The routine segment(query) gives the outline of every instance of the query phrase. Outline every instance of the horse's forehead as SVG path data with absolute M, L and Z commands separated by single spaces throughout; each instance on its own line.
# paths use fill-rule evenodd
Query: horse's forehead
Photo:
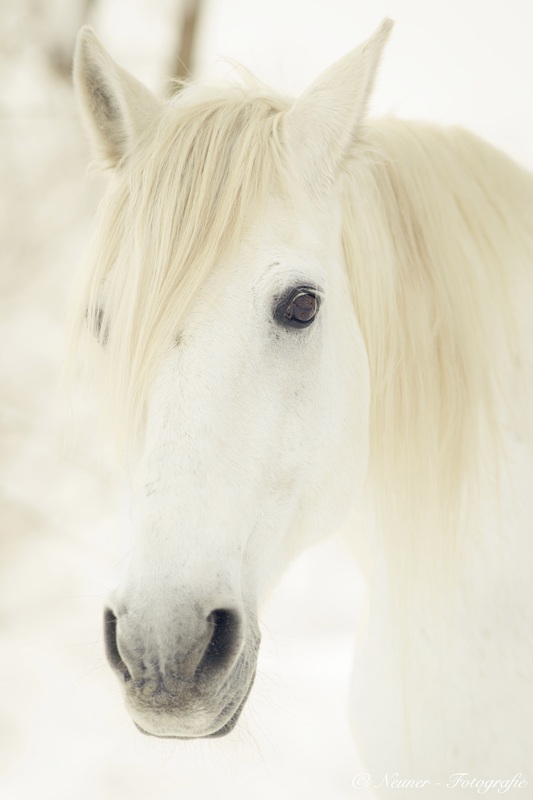
M 311 204 L 294 203 L 290 195 L 285 199 L 270 197 L 266 202 L 263 210 L 252 227 L 251 235 L 246 237 L 240 250 L 248 255 L 247 251 L 252 250 L 263 256 L 273 255 L 269 263 L 274 263 L 276 254 L 300 254 L 304 256 L 314 254 L 323 254 L 328 246 L 331 231 L 326 218 Z

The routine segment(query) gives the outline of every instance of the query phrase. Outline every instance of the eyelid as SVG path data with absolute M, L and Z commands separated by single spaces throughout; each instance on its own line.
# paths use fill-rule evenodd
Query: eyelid
M 282 296 L 290 301 L 303 294 L 311 294 L 317 298 L 321 302 L 324 297 L 324 292 L 320 287 L 316 286 L 306 285 L 301 285 L 303 286 L 296 287 Z
M 309 294 L 316 298 L 319 306 L 323 300 L 324 294 L 321 289 L 317 287 L 307 286 L 303 286 L 296 288 L 284 297 L 282 301 L 280 297 L 280 302 L 285 302 L 291 303 L 300 296 Z

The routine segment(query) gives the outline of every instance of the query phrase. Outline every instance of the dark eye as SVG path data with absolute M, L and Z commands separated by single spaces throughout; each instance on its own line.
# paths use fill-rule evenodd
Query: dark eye
M 277 306 L 275 316 L 278 322 L 282 324 L 300 328 L 308 326 L 313 322 L 317 314 L 319 306 L 319 299 L 312 289 L 305 287 L 301 287 L 293 290 L 280 301 Z

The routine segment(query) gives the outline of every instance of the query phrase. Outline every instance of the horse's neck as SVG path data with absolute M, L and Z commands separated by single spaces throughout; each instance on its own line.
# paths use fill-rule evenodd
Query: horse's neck
M 531 601 L 531 575 L 533 571 L 533 494 L 531 490 L 532 460 L 530 447 L 511 430 L 507 439 L 507 460 L 497 483 L 488 479 L 482 490 L 479 530 L 471 531 L 457 559 L 454 588 L 436 616 L 432 603 L 419 602 L 416 596 L 408 599 L 407 613 L 402 614 L 390 592 L 387 564 L 371 531 L 359 539 L 352 538 L 354 554 L 367 582 L 366 602 L 360 613 L 352 691 L 354 731 L 369 772 L 384 774 L 391 764 L 403 774 L 431 774 L 443 777 L 454 772 L 523 769 L 531 765 L 533 742 L 530 722 L 533 694 L 529 671 L 533 652 L 533 605 Z M 514 738 L 512 751 L 505 745 L 511 732 Z

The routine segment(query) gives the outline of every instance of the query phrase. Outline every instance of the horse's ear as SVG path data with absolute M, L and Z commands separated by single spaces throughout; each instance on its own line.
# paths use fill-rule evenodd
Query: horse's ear
M 299 161 L 304 172 L 306 183 L 319 193 L 332 184 L 338 174 L 343 162 L 357 138 L 358 131 L 364 117 L 373 86 L 381 55 L 394 22 L 385 18 L 370 38 L 331 66 L 316 79 L 288 112 L 285 123 L 285 139 L 291 155 Z
M 161 111 L 162 104 L 150 91 L 113 61 L 91 28 L 86 26 L 79 30 L 73 68 L 74 82 L 79 108 L 97 159 L 104 166 L 115 166 L 125 153 L 130 151 L 150 120 Z

